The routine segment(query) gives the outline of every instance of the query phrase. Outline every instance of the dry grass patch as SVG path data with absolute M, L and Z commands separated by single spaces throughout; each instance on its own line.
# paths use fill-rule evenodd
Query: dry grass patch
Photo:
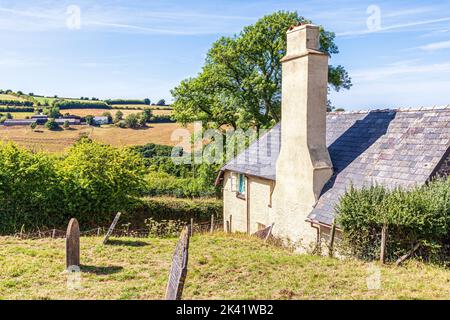
M 64 114 L 67 113 L 83 117 L 89 115 L 97 116 L 101 116 L 104 112 L 110 112 L 113 117 L 115 115 L 117 111 L 121 111 L 124 115 L 124 117 L 130 114 L 134 114 L 142 112 L 144 110 L 140 110 L 118 109 L 68 109 L 64 109 L 60 112 Z M 171 114 L 171 110 L 159 110 L 155 109 L 151 111 L 155 115 L 169 115 Z
M 450 270 L 412 261 L 402 268 L 390 266 L 381 267 L 381 290 L 368 290 L 366 283 L 367 271 L 370 264 L 358 261 L 344 261 L 314 256 L 293 254 L 285 249 L 267 245 L 256 239 L 245 236 L 219 234 L 194 236 L 191 242 L 188 277 L 184 295 L 184 299 L 447 299 L 450 292 Z M 62 272 L 64 268 L 64 240 L 21 240 L 0 236 L 0 299 L 163 299 L 170 262 L 176 239 L 115 239 L 111 245 L 101 246 L 101 238 L 81 238 L 82 290 L 67 290 L 66 275 Z
M 8 127 L 0 126 L 0 140 L 11 141 L 35 151 L 62 152 L 68 147 L 77 141 L 80 137 L 85 135 L 101 143 L 108 144 L 118 147 L 140 145 L 151 143 L 175 146 L 180 141 L 172 141 L 171 136 L 176 129 L 182 128 L 181 124 L 173 123 L 149 124 L 147 128 L 139 129 L 123 129 L 112 126 L 95 127 L 83 126 L 73 126 L 68 130 L 50 131 L 41 126 L 34 130 L 27 126 L 22 126 Z M 192 126 L 188 126 L 188 130 L 192 130 Z

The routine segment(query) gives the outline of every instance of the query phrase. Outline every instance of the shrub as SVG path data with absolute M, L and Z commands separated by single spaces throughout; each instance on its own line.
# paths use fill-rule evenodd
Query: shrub
M 127 115 L 124 121 L 125 121 L 125 123 L 126 127 L 131 128 L 137 128 L 141 125 L 139 123 L 139 119 L 138 115 L 137 115 L 133 113 Z
M 49 227 L 64 224 L 63 213 L 64 207 L 61 203 L 57 186 L 59 181 L 55 170 L 55 163 L 51 157 L 41 153 L 33 153 L 17 146 L 11 143 L 4 143 L 0 142 L 0 218 L 0 233 L 5 234 L 17 231 L 24 225 L 26 230 L 38 226 L 47 226 Z
M 63 125 L 63 128 L 66 129 L 70 128 L 70 124 L 68 120 L 66 120 Z
M 66 200 L 65 209 L 67 213 L 80 218 L 85 224 L 99 223 L 109 221 L 109 215 L 119 211 L 126 211 L 136 205 L 136 198 L 140 196 L 144 187 L 142 159 L 136 154 L 126 149 L 117 149 L 111 146 L 98 144 L 87 139 L 83 139 L 70 148 L 67 155 L 59 164 L 58 171 L 61 181 L 62 194 Z
M 450 180 L 436 180 L 427 185 L 409 190 L 396 189 L 389 191 L 379 186 L 358 190 L 352 187 L 342 198 L 336 209 L 338 216 L 338 224 L 342 227 L 344 234 L 344 242 L 352 254 L 360 258 L 371 260 L 379 257 L 381 228 L 385 223 L 388 227 L 387 259 L 394 260 L 406 253 L 417 243 L 421 243 L 421 248 L 418 253 L 423 259 L 436 261 L 449 258 L 448 244 L 450 246 Z
M 92 115 L 86 115 L 85 117 L 85 121 L 87 125 L 91 126 L 94 125 L 94 116 Z
M 35 130 L 37 126 L 37 124 L 38 123 L 34 122 L 30 124 L 30 128 L 33 130 Z
M 45 127 L 50 130 L 54 131 L 59 129 L 60 128 L 58 123 L 53 118 L 49 118 L 49 120 L 45 123 Z
M 113 122 L 116 123 L 120 122 L 123 118 L 123 112 L 119 110 L 120 111 L 117 111 L 115 115 L 114 120 Z

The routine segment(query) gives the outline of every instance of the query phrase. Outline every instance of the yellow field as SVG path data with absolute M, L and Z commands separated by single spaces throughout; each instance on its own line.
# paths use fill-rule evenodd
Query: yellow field
M 14 96 L 16 95 L 4 94 L 0 94 L 0 100 L 5 100 L 22 101 L 26 101 L 26 99 L 20 97 Z
M 175 146 L 180 141 L 172 141 L 171 136 L 174 130 L 183 128 L 180 124 L 174 123 L 168 123 L 166 124 L 149 124 L 147 128 L 139 129 L 123 129 L 112 126 L 93 127 L 85 126 L 72 126 L 69 130 L 53 131 L 49 131 L 40 126 L 34 131 L 27 127 L 6 127 L 0 126 L 0 140 L 13 141 L 34 151 L 62 152 L 65 149 L 77 141 L 81 136 L 86 135 L 92 139 L 101 143 L 108 144 L 118 147 L 125 146 L 142 145 L 151 143 Z M 186 129 L 192 131 L 192 126 Z
M 142 110 L 116 109 L 107 110 L 103 109 L 64 109 L 60 112 L 64 114 L 67 113 L 83 117 L 87 115 L 100 116 L 105 112 L 110 112 L 113 117 L 119 110 L 126 116 L 129 114 L 142 112 Z M 171 114 L 171 110 L 156 110 L 156 109 L 151 111 L 155 115 L 169 115 Z
M 36 113 L 32 112 L 9 112 L 13 117 L 13 119 L 25 119 L 26 117 L 30 117 L 34 115 Z M 3 113 L 6 114 L 6 112 Z M 0 113 L 2 113 L 1 111 Z

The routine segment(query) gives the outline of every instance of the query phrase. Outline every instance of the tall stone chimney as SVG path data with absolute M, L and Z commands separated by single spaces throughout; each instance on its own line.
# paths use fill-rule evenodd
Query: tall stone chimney
M 276 183 L 273 195 L 274 207 L 274 217 L 277 233 L 292 240 L 303 240 L 302 245 L 316 240 L 316 231 L 305 221 L 319 197 L 326 182 L 331 178 L 333 171 L 331 161 L 326 144 L 326 122 L 328 71 L 328 54 L 319 51 L 319 26 L 307 24 L 292 28 L 287 33 L 287 54 L 282 60 L 282 95 L 281 148 L 276 168 Z

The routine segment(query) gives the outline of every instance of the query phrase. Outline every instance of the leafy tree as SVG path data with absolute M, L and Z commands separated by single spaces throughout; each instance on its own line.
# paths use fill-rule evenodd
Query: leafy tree
M 146 105 L 150 105 L 151 104 L 151 100 L 149 98 L 145 98 L 144 101 L 144 102 Z
M 245 27 L 241 33 L 232 37 L 223 37 L 214 43 L 209 51 L 202 71 L 195 77 L 184 80 L 171 92 L 175 100 L 174 105 L 174 119 L 185 124 L 197 120 L 207 123 L 211 123 L 217 127 L 224 125 L 230 125 L 235 128 L 240 127 L 270 127 L 280 120 L 281 114 L 281 59 L 286 53 L 286 31 L 290 26 L 310 22 L 295 12 L 281 11 L 265 16 L 253 25 Z M 329 66 L 329 86 L 336 90 L 351 88 L 351 80 L 343 66 Z M 326 31 L 321 27 L 321 48 L 330 56 L 339 52 L 334 42 L 334 33 Z
M 125 119 L 125 125 L 129 128 L 138 128 L 139 126 L 139 118 L 137 114 L 132 113 L 128 115 L 127 115 Z
M 94 116 L 92 115 L 86 115 L 85 118 L 86 124 L 90 126 L 93 125 L 94 125 Z
M 162 99 L 157 102 L 157 106 L 165 106 L 166 104 L 166 103 L 165 99 Z
M 43 113 L 45 115 L 46 115 L 50 118 L 59 118 L 61 116 L 60 109 L 57 107 L 54 106 L 49 108 L 44 108 Z
M 56 122 L 54 118 L 49 118 L 49 120 L 45 123 L 45 127 L 50 130 L 53 131 L 55 131 L 59 129 L 60 128 L 58 123 Z
M 120 111 L 117 111 L 115 115 L 114 120 L 113 122 L 116 123 L 121 122 L 119 121 L 123 120 L 123 112 L 119 110 Z

